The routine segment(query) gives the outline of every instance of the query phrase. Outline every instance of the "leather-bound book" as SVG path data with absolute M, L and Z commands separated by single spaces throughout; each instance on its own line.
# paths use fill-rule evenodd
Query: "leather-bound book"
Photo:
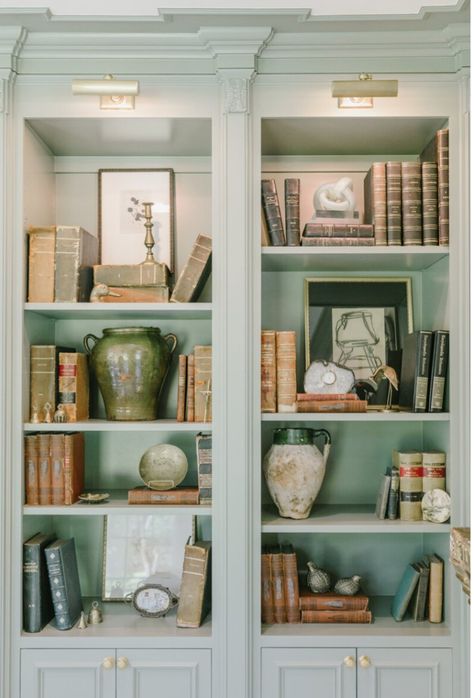
M 422 453 L 415 451 L 398 452 L 398 458 L 400 477 L 400 519 L 403 521 L 418 521 L 422 519 L 421 501 L 423 496 L 423 476 Z
M 28 272 L 28 302 L 43 303 L 54 302 L 55 282 L 55 249 L 56 227 L 51 225 L 50 227 L 30 227 L 28 231 L 29 247 Z
M 51 503 L 54 505 L 63 505 L 65 497 L 64 470 L 65 446 L 65 435 L 60 433 L 52 433 L 50 436 L 51 473 Z
M 428 400 L 427 412 L 443 412 L 446 390 L 446 384 L 448 364 L 449 348 L 449 331 L 443 330 L 435 330 L 433 333 L 433 341 Z
M 55 251 L 55 302 L 69 302 L 88 301 L 92 287 L 92 266 L 98 263 L 99 245 L 98 239 L 79 226 L 58 226 L 56 230 Z
M 297 401 L 297 412 L 302 413 L 319 413 L 332 412 L 355 413 L 367 412 L 367 401 L 358 399 L 360 400 L 313 400 Z
M 50 444 L 50 434 L 42 433 L 38 435 L 39 473 L 39 505 L 50 505 L 52 501 L 51 461 Z
M 309 246 L 330 247 L 335 246 L 339 247 L 344 246 L 354 247 L 359 246 L 373 246 L 379 244 L 374 237 L 313 237 L 303 236 L 301 242 L 302 246 Z
M 28 505 L 39 505 L 39 447 L 37 435 L 26 435 L 24 439 L 25 480 L 25 503 Z
M 195 394 L 194 396 L 195 388 L 195 360 L 194 355 L 192 352 L 187 359 L 187 380 L 186 403 L 186 413 L 185 417 L 187 422 L 195 422 L 195 410 L 194 406 Z
M 436 162 L 431 162 L 427 161 L 421 163 L 422 193 L 422 215 L 423 245 L 439 245 L 438 199 L 438 170 Z
M 78 497 L 84 490 L 84 435 L 81 431 L 64 434 L 64 504 L 71 505 L 78 501 Z
M 284 246 L 286 242 L 277 189 L 275 179 L 265 179 L 261 181 L 261 191 L 262 205 L 269 234 L 272 246 Z
M 287 621 L 289 623 L 300 623 L 299 588 L 297 561 L 296 554 L 291 544 L 282 545 L 282 552 L 283 576 Z
M 271 624 L 274 622 L 273 603 L 273 591 L 272 576 L 271 555 L 269 547 L 265 546 L 262 548 L 261 559 L 261 609 L 262 623 L 267 624 Z
M 295 331 L 278 331 L 276 334 L 276 343 L 277 407 L 279 413 L 293 413 L 297 411 L 297 402 L 296 397 L 297 391 L 296 368 L 296 335 Z
M 386 164 L 387 207 L 387 242 L 389 246 L 396 246 L 402 244 L 402 221 L 401 162 L 389 161 Z
M 438 555 L 434 554 L 428 556 L 427 560 L 430 569 L 429 578 L 428 617 L 430 623 L 438 623 L 442 622 L 443 614 L 443 582 L 444 562 Z
M 199 432 L 196 436 L 196 454 L 198 474 L 199 498 L 199 503 L 208 505 L 212 504 L 212 434 Z
M 180 303 L 185 302 L 191 302 L 197 300 L 209 275 L 211 269 L 212 239 L 208 236 L 200 234 L 197 237 L 187 261 L 179 276 L 170 298 L 170 302 Z
M 83 608 L 81 594 L 75 546 L 74 538 L 65 540 L 59 539 L 47 546 L 45 552 L 57 629 L 62 630 L 70 629 L 77 621 Z
M 186 545 L 183 566 L 183 570 L 180 594 L 177 612 L 177 619 L 176 623 L 178 627 L 196 628 L 201 625 L 211 607 L 211 543 L 207 541 L 199 541 L 192 545 Z
M 426 451 L 422 453 L 422 465 L 423 471 L 422 488 L 423 494 L 434 489 L 446 490 L 446 453 L 437 451 Z
M 435 139 L 436 157 L 438 168 L 438 201 L 439 245 L 449 245 L 449 129 L 445 128 L 437 131 Z
M 332 393 L 334 394 L 326 393 L 297 393 L 297 399 L 298 403 L 308 402 L 339 401 L 358 401 L 359 399 L 356 393 Z
M 424 621 L 426 618 L 426 609 L 428 596 L 429 574 L 429 566 L 424 562 L 418 562 L 413 564 L 420 574 L 418 584 L 413 595 L 411 605 L 411 609 L 413 620 L 417 622 Z
M 307 588 L 303 588 L 300 593 L 300 607 L 301 611 L 311 610 L 352 611 L 363 611 L 368 610 L 369 597 L 361 594 L 353 595 L 354 596 L 337 594 L 331 592 L 321 593 L 313 593 Z
M 51 593 L 44 550 L 56 538 L 55 534 L 46 534 L 38 533 L 23 543 L 23 631 L 30 633 L 37 633 L 53 619 L 54 613 Z
M 94 285 L 103 284 L 110 287 L 129 288 L 139 287 L 152 289 L 168 285 L 169 273 L 168 267 L 164 264 L 131 264 L 109 265 L 93 265 L 93 275 Z
M 300 179 L 296 178 L 287 178 L 285 181 L 285 216 L 286 242 L 288 246 L 300 246 Z
M 263 330 L 261 334 L 261 411 L 264 413 L 272 413 L 276 412 L 277 405 L 276 362 L 276 332 L 269 330 Z
M 321 224 L 313 222 L 306 223 L 302 237 L 331 238 L 374 238 L 374 226 L 371 224 L 349 224 L 343 221 Z
M 204 346 L 198 345 L 194 347 L 195 378 L 194 397 L 194 422 L 212 422 L 212 346 Z
M 346 611 L 334 610 L 303 610 L 301 613 L 301 623 L 372 623 L 372 613 L 368 610 L 350 610 Z
M 133 505 L 195 505 L 199 504 L 199 487 L 179 487 L 172 490 L 161 491 L 153 490 L 145 486 L 138 486 L 128 491 L 128 504 Z
M 187 363 L 187 356 L 184 354 L 180 354 L 178 358 L 178 383 L 177 406 L 177 422 L 184 422 L 185 418 L 186 398 L 186 385 Z
M 393 464 L 390 470 L 390 486 L 387 507 L 387 518 L 390 520 L 396 520 L 399 516 L 400 490 L 400 475 L 399 468 Z
M 45 421 L 48 404 L 50 406 L 49 411 L 50 417 L 52 418 L 59 402 L 59 375 L 58 368 L 60 352 L 72 352 L 75 350 L 65 347 L 61 347 L 53 345 L 31 345 L 30 350 L 30 415 L 32 420 L 35 416 L 41 422 Z
M 402 219 L 403 241 L 403 245 L 423 245 L 422 226 L 422 206 L 421 183 L 421 166 L 420 162 L 415 161 L 401 162 L 402 180 Z
M 396 622 L 400 622 L 403 620 L 419 580 L 420 573 L 414 564 L 410 564 L 406 567 L 396 593 L 392 600 L 391 609 L 392 616 Z
M 75 422 L 89 419 L 89 376 L 86 355 L 82 353 L 60 352 L 58 373 L 59 377 L 59 403 L 62 405 L 67 417 L 67 422 Z
M 402 364 L 399 394 L 399 408 L 416 412 L 425 412 L 427 407 L 429 383 L 432 346 L 432 332 L 420 330 L 407 335 L 403 343 Z
M 364 180 L 364 193 L 365 223 L 374 225 L 375 245 L 387 245 L 387 198 L 386 175 L 386 167 L 385 162 L 374 162 L 367 174 Z
M 274 623 L 279 624 L 287 622 L 286 605 L 284 582 L 283 563 L 282 554 L 279 546 L 272 546 L 271 551 L 271 569 L 272 589 L 273 609 Z

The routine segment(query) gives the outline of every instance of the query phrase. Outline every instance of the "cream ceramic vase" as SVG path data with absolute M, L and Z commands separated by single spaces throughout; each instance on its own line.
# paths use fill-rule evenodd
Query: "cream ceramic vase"
M 307 428 L 281 428 L 274 431 L 272 446 L 264 458 L 263 465 L 263 470 L 270 494 L 279 511 L 281 517 L 296 519 L 304 519 L 309 516 L 314 502 L 320 490 L 325 474 L 331 442 L 330 434 L 324 429 L 315 430 Z M 316 439 L 321 436 L 325 439 L 322 454 L 315 444 Z

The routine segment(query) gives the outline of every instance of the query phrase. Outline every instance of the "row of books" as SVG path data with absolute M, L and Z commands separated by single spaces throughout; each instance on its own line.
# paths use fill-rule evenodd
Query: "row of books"
M 87 359 L 86 355 L 78 352 L 71 348 L 52 345 L 32 345 L 30 349 L 30 422 L 35 423 L 50 423 L 54 421 L 56 416 L 56 421 L 73 422 L 89 419 L 89 379 Z
M 420 330 L 407 335 L 403 343 L 401 374 L 399 396 L 399 408 L 417 412 L 441 412 L 444 408 L 448 367 L 449 349 L 449 331 L 443 330 L 428 331 Z
M 30 505 L 71 505 L 76 502 L 84 487 L 84 434 L 80 432 L 58 433 L 51 433 L 29 434 L 24 437 L 25 481 L 25 504 Z
M 405 570 L 391 605 L 392 615 L 395 621 L 400 622 L 408 615 L 413 621 L 422 621 L 427 620 L 432 623 L 441 623 L 443 618 L 443 606 L 444 586 L 443 582 L 444 562 L 436 553 L 424 557 L 421 561 L 409 564 Z
M 446 490 L 446 456 L 445 452 L 431 451 L 422 452 L 416 451 L 393 451 L 392 453 L 392 466 L 387 468 L 380 485 L 376 506 L 376 516 L 380 519 L 387 518 L 393 520 L 399 518 L 403 521 L 417 521 L 422 520 L 422 513 L 421 502 L 425 493 L 434 489 Z
M 196 345 L 191 355 L 180 354 L 178 360 L 178 384 L 177 407 L 177 422 L 212 422 L 212 346 Z

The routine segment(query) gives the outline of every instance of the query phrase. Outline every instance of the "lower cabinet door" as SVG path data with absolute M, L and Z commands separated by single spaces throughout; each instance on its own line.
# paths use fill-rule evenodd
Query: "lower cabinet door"
M 261 698 L 356 698 L 356 677 L 357 673 L 356 658 L 356 652 L 354 648 L 319 649 L 295 648 L 289 649 L 283 648 L 262 649 Z M 365 694 L 358 694 L 365 698 Z
M 387 649 L 359 648 L 358 653 L 358 696 L 365 698 L 452 698 L 452 664 L 451 649 Z
M 117 650 L 117 698 L 211 698 L 211 650 Z
M 21 698 L 115 698 L 115 650 L 21 650 Z

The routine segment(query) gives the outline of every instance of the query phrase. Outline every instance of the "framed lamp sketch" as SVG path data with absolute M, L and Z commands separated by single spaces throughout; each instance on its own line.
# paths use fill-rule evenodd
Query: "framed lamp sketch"
M 405 336 L 413 331 L 413 308 L 411 279 L 402 277 L 324 277 L 305 278 L 305 347 L 306 369 L 314 359 L 332 361 L 353 371 L 356 381 L 367 380 L 383 365 L 391 366 L 400 378 L 401 362 L 401 351 Z M 370 405 L 384 405 L 385 396 L 383 388 L 371 398 Z
M 101 264 L 111 265 L 124 264 L 137 264 L 144 261 L 146 253 L 143 202 L 152 202 L 154 247 L 153 251 L 156 260 L 167 265 L 172 273 L 174 269 L 174 173 L 172 169 L 119 170 L 115 169 L 100 169 L 98 174 L 99 178 L 99 218 L 98 222 Z

